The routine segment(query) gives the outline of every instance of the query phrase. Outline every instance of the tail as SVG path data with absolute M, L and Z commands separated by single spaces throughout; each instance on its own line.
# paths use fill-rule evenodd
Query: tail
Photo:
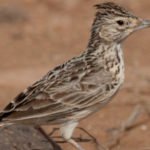
M 12 123 L 0 122 L 0 133 L 2 131 L 7 127 L 11 125 L 12 125 Z
M 10 122 L 9 121 L 5 121 L 4 119 L 5 115 L 9 112 L 3 111 L 1 111 L 0 114 L 0 128 L 3 127 L 4 127 L 14 124 Z
M 0 128 L 9 126 L 13 124 L 14 123 L 7 122 L 3 121 L 5 122 L 0 122 Z

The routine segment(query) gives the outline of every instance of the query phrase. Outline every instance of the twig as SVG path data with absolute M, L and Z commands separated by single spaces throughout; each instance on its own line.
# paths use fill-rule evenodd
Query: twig
M 143 108 L 142 109 L 141 105 L 138 105 L 138 107 L 137 105 L 131 114 L 125 122 L 123 122 L 123 123 L 118 129 L 117 128 L 115 132 L 113 132 L 113 139 L 107 143 L 107 144 L 109 148 L 110 149 L 111 149 L 119 145 L 120 143 L 120 141 L 125 132 L 130 130 L 130 129 L 135 127 L 135 125 L 136 127 L 135 122 L 142 112 Z

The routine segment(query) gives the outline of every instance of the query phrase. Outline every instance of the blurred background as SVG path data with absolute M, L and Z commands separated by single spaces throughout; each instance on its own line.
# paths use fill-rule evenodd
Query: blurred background
M 1 109 L 20 92 L 35 81 L 55 66 L 81 53 L 86 47 L 89 36 L 89 33 L 95 11 L 93 5 L 97 3 L 105 2 L 105 0 L 0 0 L 0 107 Z M 136 105 L 145 102 L 149 106 L 150 88 L 150 29 L 145 29 L 134 34 L 125 41 L 123 47 L 124 47 L 126 70 L 126 80 L 124 85 L 121 90 L 110 104 L 98 113 L 82 121 L 80 126 L 85 128 L 102 142 L 101 143 L 105 142 L 107 138 L 107 129 L 119 126 L 123 121 L 127 119 Z M 144 150 L 144 148 L 150 148 L 150 123 L 147 122 L 127 133 L 122 139 L 120 145 L 119 150 Z M 116 2 L 130 10 L 139 17 L 150 19 L 150 1 L 146 0 L 113 0 Z M 148 117 L 144 114 L 136 121 L 140 122 Z M 70 149 L 70 145 L 65 145 L 64 147 Z M 88 146 L 87 150 L 92 148 Z

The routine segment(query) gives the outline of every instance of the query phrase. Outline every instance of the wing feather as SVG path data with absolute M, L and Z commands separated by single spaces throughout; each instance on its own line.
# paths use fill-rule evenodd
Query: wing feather
M 93 70 L 89 67 L 85 72 L 85 63 L 81 62 L 77 64 L 80 66 L 73 65 L 77 63 L 73 62 L 71 66 L 61 68 L 57 68 L 50 72 L 43 78 L 39 81 L 34 84 L 30 87 L 24 92 L 20 94 L 15 98 L 14 102 L 10 103 L 5 109 L 5 113 L 2 116 L 3 120 L 22 120 L 34 118 L 48 117 L 50 120 L 61 119 L 63 114 L 64 119 L 65 118 L 83 110 L 91 107 L 106 99 L 105 90 L 106 92 L 106 86 L 112 79 L 111 74 L 105 71 L 98 65 L 99 69 Z

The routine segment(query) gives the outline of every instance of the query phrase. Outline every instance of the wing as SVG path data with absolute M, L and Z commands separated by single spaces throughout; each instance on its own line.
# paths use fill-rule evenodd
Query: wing
M 49 121 L 57 122 L 57 120 L 61 120 L 62 118 L 66 119 L 73 116 L 78 112 L 87 108 L 89 108 L 98 103 L 103 102 L 106 98 L 106 90 L 108 89 L 107 85 L 111 82 L 112 78 L 110 73 L 104 71 L 102 67 L 99 66 L 95 67 L 92 66 L 88 67 L 83 61 L 73 62 L 73 63 L 69 62 L 69 65 L 60 66 L 56 68 L 45 76 L 39 81 L 34 84 L 25 91 L 20 94 L 6 107 L 2 116 L 2 120 L 8 121 L 22 120 L 39 119 L 48 118 Z

